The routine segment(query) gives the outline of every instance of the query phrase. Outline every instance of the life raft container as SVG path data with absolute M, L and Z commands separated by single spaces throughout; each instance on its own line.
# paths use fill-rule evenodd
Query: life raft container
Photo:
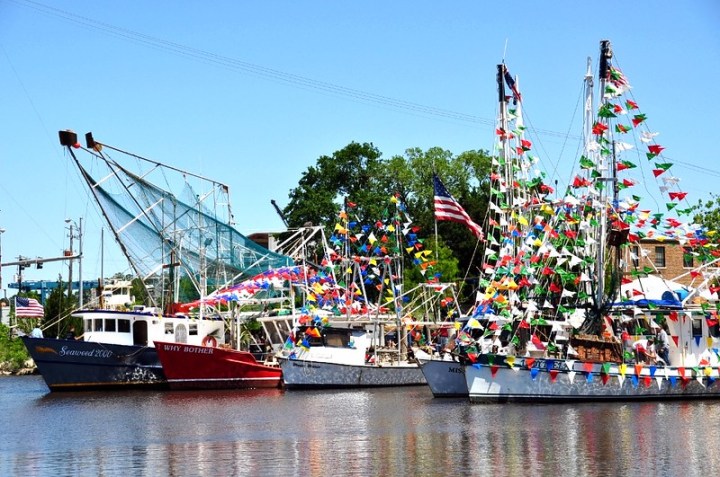
M 202 345 L 208 347 L 217 347 L 217 341 L 215 337 L 211 335 L 208 335 L 204 337 L 202 341 Z

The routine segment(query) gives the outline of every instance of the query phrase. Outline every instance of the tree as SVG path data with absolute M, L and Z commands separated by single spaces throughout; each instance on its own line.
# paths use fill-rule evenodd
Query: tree
M 416 148 L 406 150 L 404 155 L 393 156 L 388 160 L 381 159 L 381 153 L 370 143 L 359 144 L 354 142 L 330 156 L 323 156 L 303 174 L 297 188 L 290 191 L 290 201 L 283 211 L 291 226 L 296 227 L 308 222 L 325 225 L 329 236 L 337 221 L 338 212 L 347 200 L 353 203 L 353 215 L 362 221 L 376 220 L 387 213 L 387 197 L 396 196 L 404 204 L 415 225 L 419 226 L 424 237 L 435 236 L 433 174 L 437 173 L 455 197 L 479 224 L 487 211 L 489 186 L 488 181 L 491 159 L 486 151 L 467 151 L 457 156 L 439 147 L 431 148 L 426 151 Z M 464 225 L 449 222 L 439 222 L 437 228 L 440 238 L 438 255 L 442 257 L 437 265 L 442 274 L 441 281 L 455 281 L 460 271 L 478 270 L 482 259 L 476 238 Z M 419 280 L 423 277 L 410 275 L 410 280 Z
M 311 166 L 302 176 L 296 188 L 289 193 L 290 201 L 283 211 L 291 227 L 299 227 L 306 223 L 334 225 L 338 211 L 344 204 L 344 200 L 349 198 L 358 205 L 356 212 L 364 219 L 378 215 L 382 207 L 382 198 L 389 196 L 386 184 L 379 180 L 382 176 L 383 163 L 380 159 L 381 153 L 373 144 L 353 142 L 341 150 L 334 152 L 332 156 L 320 156 L 315 166 Z
M 63 337 L 72 325 L 79 330 L 83 329 L 81 318 L 71 318 L 71 314 L 76 308 L 78 304 L 76 295 L 66 296 L 65 293 L 66 287 L 61 284 L 53 290 L 47 298 L 44 305 L 45 309 L 45 315 L 44 322 L 48 325 L 45 329 L 44 334 L 48 337 Z
M 702 225 L 705 231 L 698 236 L 702 241 L 717 244 L 720 239 L 720 234 L 716 233 L 720 230 L 720 196 L 711 193 L 711 198 L 703 202 L 701 199 L 696 206 L 691 207 L 694 213 L 694 223 Z M 697 246 L 693 251 L 700 254 L 699 259 L 703 262 L 708 262 L 718 257 L 712 253 L 716 253 L 717 248 L 713 247 Z
M 131 296 L 134 297 L 135 304 L 142 305 L 149 305 L 148 296 L 147 290 L 140 278 L 133 278 L 131 284 Z

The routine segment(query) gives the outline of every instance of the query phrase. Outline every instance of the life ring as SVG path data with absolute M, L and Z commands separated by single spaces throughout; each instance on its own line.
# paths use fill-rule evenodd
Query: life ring
M 202 343 L 203 346 L 210 347 L 217 347 L 217 341 L 215 337 L 211 335 L 207 335 L 207 336 L 203 338 Z

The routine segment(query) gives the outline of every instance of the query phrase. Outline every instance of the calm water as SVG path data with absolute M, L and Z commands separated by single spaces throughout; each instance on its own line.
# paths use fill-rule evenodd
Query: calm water
M 337 476 L 342 475 L 379 476 L 486 475 L 509 476 L 606 476 L 631 475 L 706 476 L 720 473 L 720 409 L 717 402 L 673 403 L 545 405 L 472 405 L 461 399 L 434 399 L 427 387 L 353 391 L 141 392 L 50 394 L 40 377 L 0 377 L 0 411 L 2 427 L 0 445 L 0 476 L 70 475 L 147 476 Z

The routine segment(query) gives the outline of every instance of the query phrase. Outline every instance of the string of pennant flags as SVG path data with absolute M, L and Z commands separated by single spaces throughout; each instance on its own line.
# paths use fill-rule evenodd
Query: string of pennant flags
M 679 217 L 691 215 L 692 207 L 680 208 L 680 204 L 687 204 L 687 193 L 679 189 L 679 179 L 671 174 L 673 164 L 663 158 L 664 147 L 655 140 L 658 134 L 647 129 L 647 116 L 628 95 L 630 83 L 619 69 L 611 67 L 602 102 L 592 127 L 592 138 L 579 161 L 579 172 L 573 177 L 562 199 L 551 199 L 554 189 L 546 184 L 544 172 L 531 173 L 540 160 L 534 155 L 532 142 L 526 139 L 522 116 L 522 101 L 515 101 L 515 107 L 509 110 L 506 123 L 500 123 L 496 129 L 497 145 L 490 181 L 490 211 L 486 223 L 487 240 L 482 267 L 483 274 L 472 316 L 478 317 L 496 316 L 507 320 L 518 319 L 527 324 L 541 324 L 536 315 L 567 317 L 582 305 L 595 300 L 590 291 L 597 260 L 595 251 L 601 238 L 596 236 L 604 208 L 610 221 L 610 233 L 617 233 L 623 246 L 636 245 L 645 237 L 661 241 L 673 238 L 703 263 L 720 257 L 720 251 L 711 240 L 716 233 Z M 667 194 L 666 211 L 654 213 L 641 207 L 642 197 L 631 193 L 618 201 L 602 199 L 606 181 L 600 180 L 611 156 L 617 158 L 617 188 L 628 193 L 642 181 L 622 174 L 645 168 L 621 156 L 636 149 L 631 143 L 612 139 L 613 132 L 622 137 L 636 131 L 660 193 Z M 654 272 L 653 267 L 632 268 L 631 277 L 643 277 Z M 701 267 L 690 273 L 693 280 L 706 277 Z M 703 308 L 716 320 L 718 305 L 710 312 L 704 303 Z M 712 293 L 720 292 L 720 287 L 713 287 Z

